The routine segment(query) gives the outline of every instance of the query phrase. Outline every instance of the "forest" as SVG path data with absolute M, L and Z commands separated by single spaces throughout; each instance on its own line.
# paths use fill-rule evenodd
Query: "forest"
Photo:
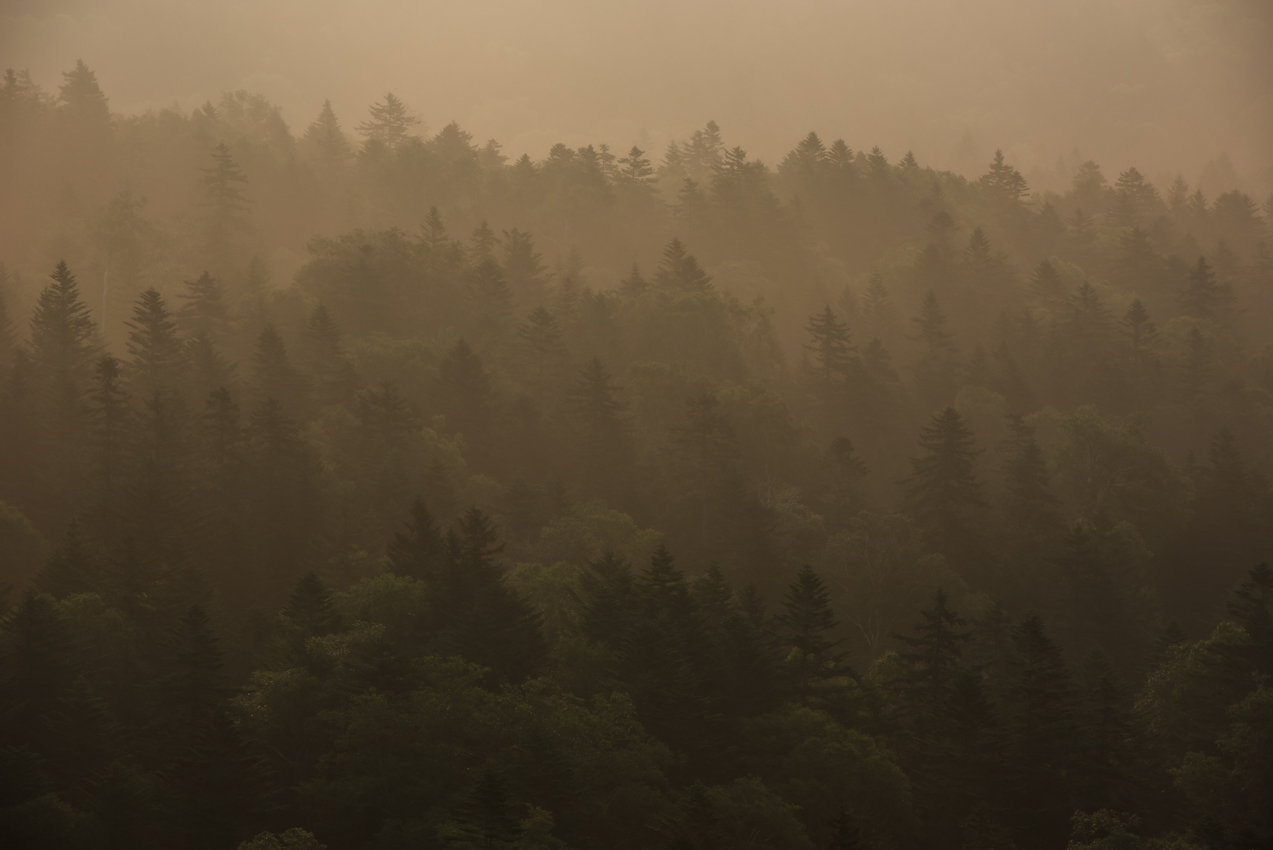
M 662 151 L 556 144 L 539 160 L 448 124 L 433 132 L 393 93 L 348 117 L 326 104 L 301 133 L 264 97 L 237 90 L 199 108 L 115 114 L 93 71 L 81 61 L 53 86 L 11 69 L 0 83 L 0 839 L 3 847 L 226 850 L 589 849 L 1250 850 L 1273 847 L 1273 204 L 1236 186 L 1220 194 L 1078 160 L 1068 191 L 1036 191 L 1000 151 L 976 180 L 925 166 L 914 156 L 792 128 L 792 150 L 774 166 L 753 157 L 713 121 Z

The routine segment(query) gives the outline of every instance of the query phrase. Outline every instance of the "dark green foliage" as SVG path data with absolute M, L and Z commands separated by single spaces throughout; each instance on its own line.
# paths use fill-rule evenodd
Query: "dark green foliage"
M 968 570 L 983 546 L 982 515 L 985 504 L 975 470 L 975 461 L 981 450 L 976 450 L 973 435 L 955 408 L 948 408 L 934 418 L 922 431 L 919 443 L 925 454 L 910 461 L 914 472 L 907 482 L 907 504 L 923 528 L 933 549 L 943 554 L 953 563 Z
M 16 69 L 0 82 L 0 390 L 0 842 L 3 846 L 292 850 L 417 847 L 994 848 L 1137 846 L 1261 847 L 1269 842 L 1273 648 L 1273 508 L 1270 489 L 1269 212 L 1239 190 L 1209 200 L 1182 179 L 1163 195 L 1134 167 L 1109 184 L 1096 163 L 1075 164 L 1071 188 L 1030 187 L 1001 151 L 977 182 L 863 142 L 861 152 L 805 129 L 773 170 L 708 123 L 653 164 L 640 147 L 554 144 L 538 162 L 449 124 L 428 135 L 396 96 L 374 104 L 356 152 L 329 103 L 299 140 L 265 98 L 235 91 L 198 109 L 115 116 L 91 69 L 79 62 L 53 97 Z M 42 290 L 34 271 L 55 248 L 82 274 L 61 263 Z M 1219 159 L 1203 184 L 1229 180 Z

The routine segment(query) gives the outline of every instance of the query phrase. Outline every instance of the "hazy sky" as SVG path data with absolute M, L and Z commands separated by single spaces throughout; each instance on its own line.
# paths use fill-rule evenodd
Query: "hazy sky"
M 1192 180 L 1208 161 L 1225 152 L 1252 190 L 1273 191 L 1273 4 L 1267 0 L 959 0 L 784 0 L 651 0 L 629 3 L 576 0 L 431 2 L 424 0 L 0 0 L 0 65 L 29 69 L 51 91 L 79 57 L 94 68 L 118 113 L 178 103 L 189 108 L 228 89 L 257 90 L 281 105 L 292 128 L 300 133 L 329 97 L 347 128 L 363 119 L 368 104 L 392 89 L 435 130 L 453 118 L 481 140 L 495 136 L 510 153 L 542 157 L 552 143 L 608 142 L 624 149 L 635 141 L 656 151 L 712 118 L 722 125 L 726 139 L 773 163 L 810 129 L 858 148 L 879 145 L 894 160 L 911 148 L 923 162 L 975 173 L 999 146 L 1039 185 L 1055 179 L 1057 159 L 1075 152 L 1099 160 L 1110 175 L 1133 163 L 1157 178 L 1181 170 Z

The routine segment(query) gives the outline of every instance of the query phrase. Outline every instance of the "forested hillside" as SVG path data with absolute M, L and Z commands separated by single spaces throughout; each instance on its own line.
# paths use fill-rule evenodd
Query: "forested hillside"
M 54 848 L 841 848 L 1273 848 L 1273 461 L 1273 200 L 1152 184 L 1134 168 L 1109 176 L 1087 161 L 1066 194 L 1036 193 L 1000 153 L 976 181 L 926 167 L 909 154 L 805 134 L 776 166 L 757 161 L 713 122 L 662 151 L 555 145 L 541 160 L 474 139 L 454 123 L 432 133 L 393 95 L 342 121 L 328 104 L 300 135 L 261 97 L 238 91 L 196 110 L 116 115 L 83 62 L 53 92 L 11 70 L 0 87 L 0 845 Z

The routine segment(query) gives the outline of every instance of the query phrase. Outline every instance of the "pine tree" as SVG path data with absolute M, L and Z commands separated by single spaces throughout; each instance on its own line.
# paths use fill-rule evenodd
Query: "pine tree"
M 971 632 L 959 631 L 967 622 L 948 607 L 948 597 L 940 587 L 934 595 L 931 608 L 921 611 L 922 620 L 914 629 L 914 636 L 898 636 L 910 649 L 901 655 L 910 666 L 911 683 L 914 690 L 914 708 L 927 714 L 924 722 L 931 724 L 939 722 L 952 692 L 956 673 L 963 655 L 963 647 L 971 636 Z
M 542 261 L 542 256 L 536 252 L 532 235 L 514 229 L 510 231 L 504 231 L 504 258 L 503 269 L 505 277 L 515 298 L 525 305 L 542 303 L 546 291 L 547 279 L 544 273 L 548 270 Z
M 857 350 L 856 346 L 851 345 L 848 327 L 840 322 L 828 304 L 820 313 L 814 315 L 805 329 L 811 338 L 812 344 L 805 344 L 804 348 L 814 353 L 815 362 L 815 376 L 824 405 L 830 404 L 834 385 L 847 381 L 852 357 Z
M 390 568 L 396 574 L 434 582 L 442 574 L 446 566 L 447 551 L 443 538 L 437 529 L 432 516 L 421 497 L 416 497 L 412 505 L 405 533 L 397 532 L 386 549 Z
M 1072 811 L 1074 766 L 1078 730 L 1074 710 L 1074 694 L 1069 672 L 1058 647 L 1045 635 L 1040 617 L 1030 614 L 1012 632 L 1013 661 L 1007 690 L 1006 727 L 1009 748 L 1007 784 L 1010 806 L 1010 820 L 1018 845 L 1024 848 L 1047 847 L 1065 836 Z
M 919 444 L 926 454 L 911 460 L 913 473 L 907 481 L 906 499 L 909 510 L 925 531 L 929 545 L 966 571 L 979 554 L 981 546 L 981 513 L 985 505 L 975 471 L 976 459 L 982 452 L 974 448 L 973 435 L 955 408 L 947 408 L 922 429 Z
M 420 124 L 420 119 L 409 114 L 404 103 L 392 93 L 387 93 L 382 102 L 373 104 L 370 108 L 370 119 L 358 125 L 357 131 L 371 142 L 383 144 L 391 151 L 397 148 L 400 143 L 406 139 L 412 128 Z
M 621 158 L 617 161 L 622 167 L 619 174 L 623 182 L 636 186 L 650 186 L 656 179 L 653 168 L 649 160 L 644 157 L 644 151 L 634 145 L 631 149 L 627 157 Z
M 345 625 L 331 597 L 331 592 L 313 570 L 306 570 L 292 587 L 292 594 L 283 610 L 283 618 L 292 630 L 295 649 L 304 650 L 304 641 L 310 638 L 337 634 Z
M 1023 197 L 1028 191 L 1028 185 L 1020 173 L 1013 167 L 1005 163 L 1003 152 L 997 149 L 989 171 L 978 181 L 991 201 L 1003 208 L 1014 208 L 1020 205 Z
M 789 588 L 784 600 L 784 612 L 776 617 L 775 621 L 782 639 L 792 649 L 788 659 L 796 690 L 804 698 L 811 696 L 819 682 L 840 673 L 843 656 L 835 651 L 844 641 L 832 638 L 831 634 L 838 625 L 830 601 L 830 594 L 821 577 L 809 566 L 805 565 Z
M 890 296 L 880 273 L 874 272 L 870 277 L 863 304 L 865 315 L 877 333 L 887 332 L 896 323 L 896 312 Z
M 95 372 L 95 386 L 91 398 L 93 461 L 100 494 L 100 504 L 109 533 L 113 525 L 112 514 L 116 509 L 115 500 L 124 469 L 130 409 L 128 396 L 122 385 L 120 363 L 116 358 L 106 355 L 99 360 Z
M 340 125 L 329 100 L 325 100 L 319 115 L 305 132 L 303 139 L 317 154 L 320 161 L 328 168 L 340 167 L 352 156 L 351 146 Z
M 582 463 L 582 477 L 593 492 L 618 493 L 623 483 L 617 476 L 630 460 L 631 448 L 626 406 L 619 397 L 618 388 L 614 385 L 609 371 L 599 358 L 593 357 L 581 368 L 571 396 L 576 417 L 583 434 L 580 456 Z
M 1063 283 L 1055 267 L 1049 260 L 1045 259 L 1040 262 L 1032 275 L 1030 282 L 1036 294 L 1043 303 L 1050 305 L 1059 305 L 1063 299 Z
M 439 393 L 449 425 L 456 431 L 471 439 L 480 439 L 489 428 L 493 401 L 490 378 L 479 358 L 462 337 L 449 352 L 439 367 Z
M 674 288 L 689 292 L 697 292 L 706 291 L 711 288 L 711 278 L 702 271 L 694 257 L 688 254 L 683 243 L 675 237 L 664 249 L 663 258 L 655 277 L 655 282 L 661 286 Z
M 228 146 L 224 142 L 217 145 L 212 155 L 213 165 L 203 170 L 204 175 L 203 182 L 206 188 L 206 205 L 208 212 L 206 243 L 207 254 L 217 267 L 224 267 L 229 261 L 228 254 L 233 237 L 247 227 L 246 213 L 250 206 L 240 186 L 247 184 L 247 179 L 235 161 Z
M 1158 332 L 1141 300 L 1138 298 L 1133 300 L 1121 321 L 1130 349 L 1132 364 L 1137 370 L 1141 370 L 1151 362 L 1154 356 L 1154 350 L 1159 338 Z
M 620 281 L 620 291 L 624 294 L 630 296 L 636 296 L 641 294 L 647 290 L 649 285 L 642 275 L 638 264 L 634 262 L 628 277 Z
M 30 346 L 34 363 L 39 370 L 54 380 L 63 381 L 81 381 L 88 376 L 95 351 L 94 336 L 95 327 L 86 305 L 81 300 L 76 279 L 62 260 L 51 276 L 53 283 L 46 285 L 40 294 L 31 320 Z
M 302 375 L 292 366 L 281 336 L 271 322 L 263 328 L 258 338 L 253 357 L 252 387 L 257 399 L 273 399 L 278 402 L 282 410 L 290 415 L 296 415 L 304 409 L 308 387 Z
M 423 232 L 422 239 L 431 248 L 436 249 L 448 243 L 449 240 L 444 222 L 436 206 L 431 206 L 424 223 L 421 227 Z
M 176 333 L 176 326 L 160 294 L 152 288 L 143 292 L 134 308 L 132 319 L 125 323 L 129 330 L 127 347 L 130 357 L 128 366 L 130 382 L 139 396 L 147 397 L 157 390 L 176 391 L 181 381 L 185 354 Z
M 1005 442 L 1008 451 L 1001 469 L 1006 491 L 1004 511 L 1008 532 L 1012 537 L 1032 545 L 1040 545 L 1059 531 L 1061 520 L 1058 500 L 1049 487 L 1050 477 L 1042 451 L 1035 438 L 1035 429 L 1027 424 L 1019 415 L 1009 414 L 1009 432 Z
M 1225 294 L 1217 282 L 1215 274 L 1204 257 L 1199 257 L 1197 264 L 1189 274 L 1181 300 L 1187 313 L 1196 318 L 1215 319 L 1226 302 Z
M 107 98 L 101 90 L 96 78 L 95 72 L 88 68 L 82 60 L 77 60 L 76 66 L 72 71 L 63 73 L 64 82 L 59 91 L 62 105 L 77 131 L 82 132 L 90 131 L 94 128 L 104 128 L 108 129 L 111 121 Z
M 185 281 L 186 292 L 177 296 L 183 302 L 176 312 L 177 327 L 189 338 L 204 333 L 217 342 L 225 339 L 230 327 L 229 308 L 224 299 L 224 289 L 220 281 L 205 270 L 197 279 Z
M 517 335 L 530 353 L 529 361 L 532 371 L 532 383 L 537 396 L 542 395 L 545 381 L 553 370 L 565 361 L 568 355 L 557 319 L 553 314 L 541 306 L 536 308 L 530 315 L 527 321 L 517 328 Z

